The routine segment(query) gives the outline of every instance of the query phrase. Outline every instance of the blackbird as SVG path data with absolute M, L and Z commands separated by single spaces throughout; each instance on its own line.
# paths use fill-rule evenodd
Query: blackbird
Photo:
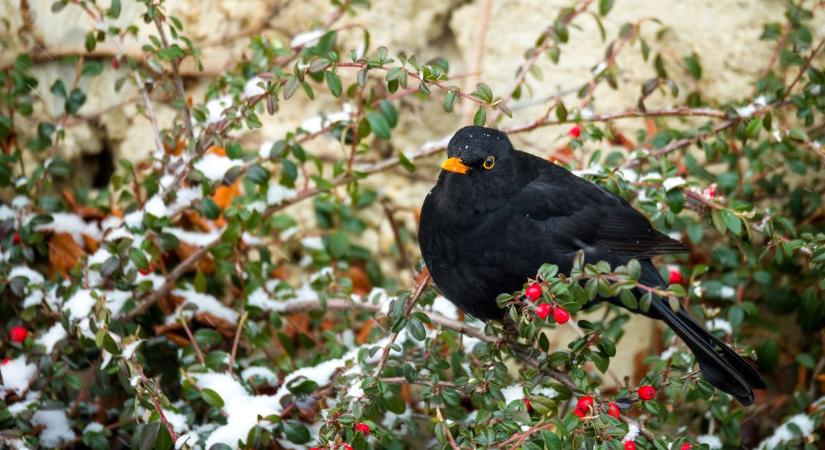
M 503 319 L 503 312 L 494 301 L 499 293 L 519 291 L 544 263 L 555 263 L 563 273 L 569 273 L 578 252 L 583 251 L 586 262 L 606 261 L 613 267 L 637 258 L 642 268 L 640 284 L 667 289 L 667 285 L 651 261 L 653 256 L 680 253 L 686 250 L 683 244 L 653 229 L 649 221 L 622 198 L 544 159 L 514 149 L 506 134 L 494 129 L 470 126 L 460 129 L 447 144 L 448 159 L 444 162 L 436 184 L 427 196 L 421 210 L 419 240 L 422 255 L 436 285 L 450 301 L 469 314 L 483 320 Z M 631 310 L 666 323 L 681 338 L 694 354 L 704 376 L 710 383 L 746 405 L 753 403 L 753 389 L 765 389 L 764 379 L 749 363 L 720 340 L 705 330 L 681 307 L 675 313 L 666 299 L 655 296 L 648 311 Z M 620 304 L 616 299 L 597 299 Z

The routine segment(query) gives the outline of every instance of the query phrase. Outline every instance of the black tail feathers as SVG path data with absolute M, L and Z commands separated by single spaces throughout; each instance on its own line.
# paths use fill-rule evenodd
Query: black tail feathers
M 666 302 L 653 300 L 649 316 L 663 321 L 681 338 L 694 354 L 702 372 L 707 381 L 720 390 L 729 394 L 738 400 L 742 405 L 751 405 L 754 400 L 753 389 L 765 389 L 766 385 L 764 379 L 752 365 L 723 342 L 704 329 L 692 319 L 684 308 L 680 308 L 678 312 L 674 312 Z M 652 264 L 648 263 L 641 281 L 656 281 L 656 285 L 662 286 L 666 285 Z

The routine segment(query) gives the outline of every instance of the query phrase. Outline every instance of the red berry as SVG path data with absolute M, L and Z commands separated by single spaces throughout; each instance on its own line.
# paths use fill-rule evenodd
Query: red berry
M 346 444 L 342 444 L 341 448 L 343 449 L 341 450 L 353 450 L 351 446 L 352 445 Z
M 365 423 L 361 422 L 356 424 L 355 429 L 356 431 L 368 436 L 369 435 L 371 430 L 369 425 Z
M 15 232 L 12 238 L 14 244 L 18 244 L 21 242 L 21 238 L 20 233 Z
M 532 283 L 525 291 L 525 296 L 530 300 L 534 302 L 541 298 L 542 294 L 542 286 L 538 283 Z
M 565 323 L 570 320 L 570 315 L 567 311 L 560 307 L 556 307 L 553 311 L 553 316 L 556 323 L 561 324 Z
M 140 274 L 145 276 L 150 274 L 154 272 L 155 268 L 154 264 L 151 261 L 148 268 L 144 269 L 138 269 L 138 270 Z
M 624 443 L 624 449 L 627 450 L 636 450 L 636 445 L 634 441 L 628 441 Z
M 594 402 L 593 398 L 590 396 L 584 396 L 580 398 L 579 398 L 577 402 L 576 409 L 581 410 L 586 413 L 592 406 Z
M 13 326 L 9 334 L 10 338 L 13 342 L 22 343 L 25 341 L 28 335 L 28 331 L 22 326 Z
M 639 387 L 638 392 L 640 399 L 645 400 L 652 400 L 656 395 L 656 390 L 653 386 L 649 385 L 646 385 Z
M 586 415 L 587 414 L 583 411 L 579 409 L 575 409 L 574 412 L 574 413 L 580 420 L 584 420 Z
M 552 308 L 549 304 L 544 303 L 539 305 L 538 305 L 535 310 L 535 314 L 541 319 L 545 319 L 550 315 Z
M 7 358 L 7 357 L 2 360 L 2 365 L 6 365 L 11 361 L 9 360 L 11 359 Z
M 669 284 L 684 284 L 685 280 L 680 270 L 679 266 L 673 265 L 668 265 L 669 275 Z
M 320 448 L 318 447 L 313 447 L 309 448 L 309 450 L 320 450 Z
M 581 135 L 581 127 L 580 125 L 576 125 L 572 127 L 571 127 L 569 131 L 568 130 L 568 135 L 574 138 L 579 138 Z
M 608 415 L 609 415 L 617 419 L 619 419 L 621 415 L 620 410 L 615 402 L 609 402 L 608 409 L 607 408 Z
M 680 450 L 691 450 L 691 444 L 686 442 L 687 443 L 682 444 Z
M 120 62 L 118 58 L 116 57 L 112 59 L 111 64 L 111 65 L 114 70 L 118 70 L 120 66 Z
M 527 411 L 529 412 L 532 409 L 530 400 L 526 398 L 523 401 Z

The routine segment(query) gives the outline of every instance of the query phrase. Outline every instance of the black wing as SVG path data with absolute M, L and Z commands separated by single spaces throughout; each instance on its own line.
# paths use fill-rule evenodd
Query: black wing
M 598 257 L 607 260 L 643 259 L 658 255 L 681 253 L 688 250 L 683 244 L 654 229 L 646 217 L 632 207 L 623 199 L 601 187 L 576 176 L 563 168 L 526 153 L 519 152 L 519 157 L 524 158 L 523 164 L 535 167 L 537 172 L 536 177 L 523 188 L 512 200 L 510 207 L 514 220 L 530 222 L 514 226 L 523 230 L 532 229 L 539 232 L 546 238 L 540 240 L 552 246 L 554 252 L 576 252 L 583 249 L 591 258 Z

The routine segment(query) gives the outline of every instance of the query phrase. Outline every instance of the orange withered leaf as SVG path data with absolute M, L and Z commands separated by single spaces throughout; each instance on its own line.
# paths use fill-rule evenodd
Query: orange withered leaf
M 61 273 L 64 277 L 68 277 L 69 271 L 75 267 L 81 257 L 87 253 L 78 245 L 70 234 L 61 232 L 52 235 L 49 241 L 49 254 L 50 270 L 51 274 Z

